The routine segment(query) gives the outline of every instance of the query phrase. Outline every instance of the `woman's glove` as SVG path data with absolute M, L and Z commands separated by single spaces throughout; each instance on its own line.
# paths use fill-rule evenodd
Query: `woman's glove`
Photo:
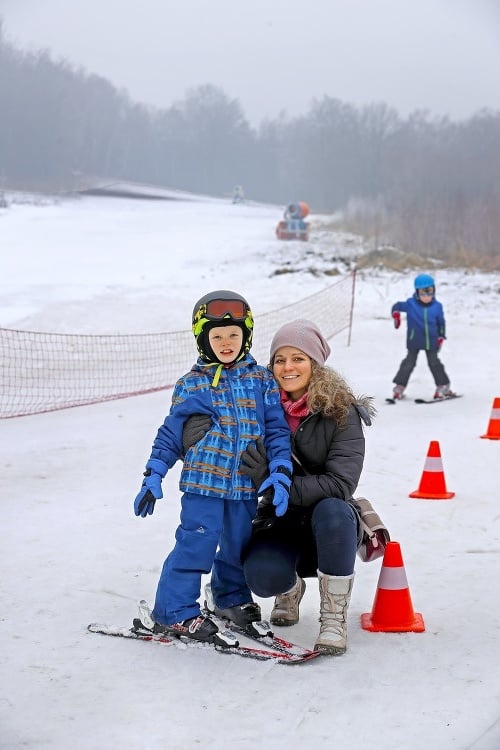
M 208 414 L 192 414 L 184 424 L 182 435 L 183 454 L 186 455 L 187 451 L 204 437 L 207 432 L 212 428 L 212 417 Z
M 400 327 L 401 323 L 401 315 L 399 311 L 393 311 L 392 315 L 394 326 L 397 330 Z
M 144 518 L 148 515 L 152 515 L 154 510 L 156 500 L 163 497 L 161 482 L 167 472 L 167 467 L 165 463 L 158 459 L 150 459 L 146 465 L 146 469 L 140 492 L 137 495 L 134 502 L 134 512 L 136 516 L 140 516 Z
M 259 438 L 254 445 L 252 442 L 241 455 L 240 472 L 250 477 L 253 485 L 257 490 L 269 476 L 269 470 L 266 450 L 262 440 Z
M 292 476 L 292 465 L 290 461 L 277 459 L 270 462 L 269 467 L 270 475 L 258 489 L 259 494 L 263 494 L 268 488 L 272 488 L 274 492 L 272 503 L 275 507 L 275 512 L 278 517 L 283 516 L 287 509 Z
M 259 501 L 256 514 L 252 522 L 253 530 L 256 532 L 270 529 L 273 527 L 276 520 L 276 516 L 272 500 L 273 491 L 269 490 Z

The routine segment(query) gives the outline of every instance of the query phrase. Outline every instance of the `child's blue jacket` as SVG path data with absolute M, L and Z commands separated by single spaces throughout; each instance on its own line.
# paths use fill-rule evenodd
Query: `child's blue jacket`
M 182 431 L 186 419 L 193 414 L 211 414 L 212 427 L 201 440 L 189 449 L 184 457 L 179 486 L 180 491 L 235 500 L 254 500 L 258 497 L 250 478 L 239 470 L 242 453 L 250 443 L 261 437 L 266 448 L 268 461 L 277 459 L 291 462 L 291 446 L 290 431 L 281 405 L 278 387 L 271 373 L 248 354 L 242 360 L 222 369 L 217 387 L 212 385 L 216 366 L 199 359 L 190 371 L 178 380 L 173 392 L 171 409 L 155 438 L 150 459 L 159 459 L 170 469 L 182 455 Z
M 438 350 L 438 338 L 445 338 L 446 327 L 442 304 L 434 298 L 429 304 L 422 304 L 416 293 L 405 301 L 398 301 L 392 307 L 391 312 L 405 312 L 407 316 L 407 348 L 415 350 Z

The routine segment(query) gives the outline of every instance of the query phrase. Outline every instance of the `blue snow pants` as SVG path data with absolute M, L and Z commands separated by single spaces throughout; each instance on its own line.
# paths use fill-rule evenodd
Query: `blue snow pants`
M 303 578 L 317 576 L 317 570 L 331 576 L 345 576 L 353 574 L 358 544 L 358 521 L 356 512 L 350 504 L 341 499 L 333 498 L 323 498 L 311 509 L 289 507 L 286 514 L 277 520 L 271 529 L 255 532 L 244 556 L 244 570 L 248 586 L 257 596 L 265 598 L 287 592 L 295 583 L 297 574 Z
M 252 530 L 252 520 L 256 514 L 257 500 L 242 501 L 226 500 L 216 497 L 186 493 L 182 496 L 180 523 L 175 534 L 176 544 L 165 560 L 158 584 L 153 615 L 154 620 L 158 623 L 168 625 L 198 616 L 201 612 L 199 603 L 202 574 L 212 572 L 211 585 L 215 603 L 222 608 L 241 605 L 253 599 L 245 580 L 241 558 L 242 550 L 249 542 Z

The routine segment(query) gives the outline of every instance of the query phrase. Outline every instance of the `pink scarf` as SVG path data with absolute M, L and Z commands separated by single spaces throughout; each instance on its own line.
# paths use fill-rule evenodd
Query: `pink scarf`
M 285 412 L 285 416 L 292 433 L 295 433 L 302 419 L 310 413 L 307 404 L 307 391 L 298 401 L 293 401 L 290 399 L 285 391 L 281 390 L 280 395 L 282 405 Z

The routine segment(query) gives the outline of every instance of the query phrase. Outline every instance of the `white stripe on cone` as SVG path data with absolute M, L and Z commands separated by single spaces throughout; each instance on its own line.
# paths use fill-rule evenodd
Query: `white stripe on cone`
M 424 465 L 424 471 L 432 472 L 436 473 L 439 472 L 443 472 L 443 468 L 442 459 L 439 457 L 431 457 L 427 456 Z
M 408 588 L 408 583 L 404 567 L 385 567 L 383 566 L 380 573 L 378 587 L 385 590 L 400 590 Z

